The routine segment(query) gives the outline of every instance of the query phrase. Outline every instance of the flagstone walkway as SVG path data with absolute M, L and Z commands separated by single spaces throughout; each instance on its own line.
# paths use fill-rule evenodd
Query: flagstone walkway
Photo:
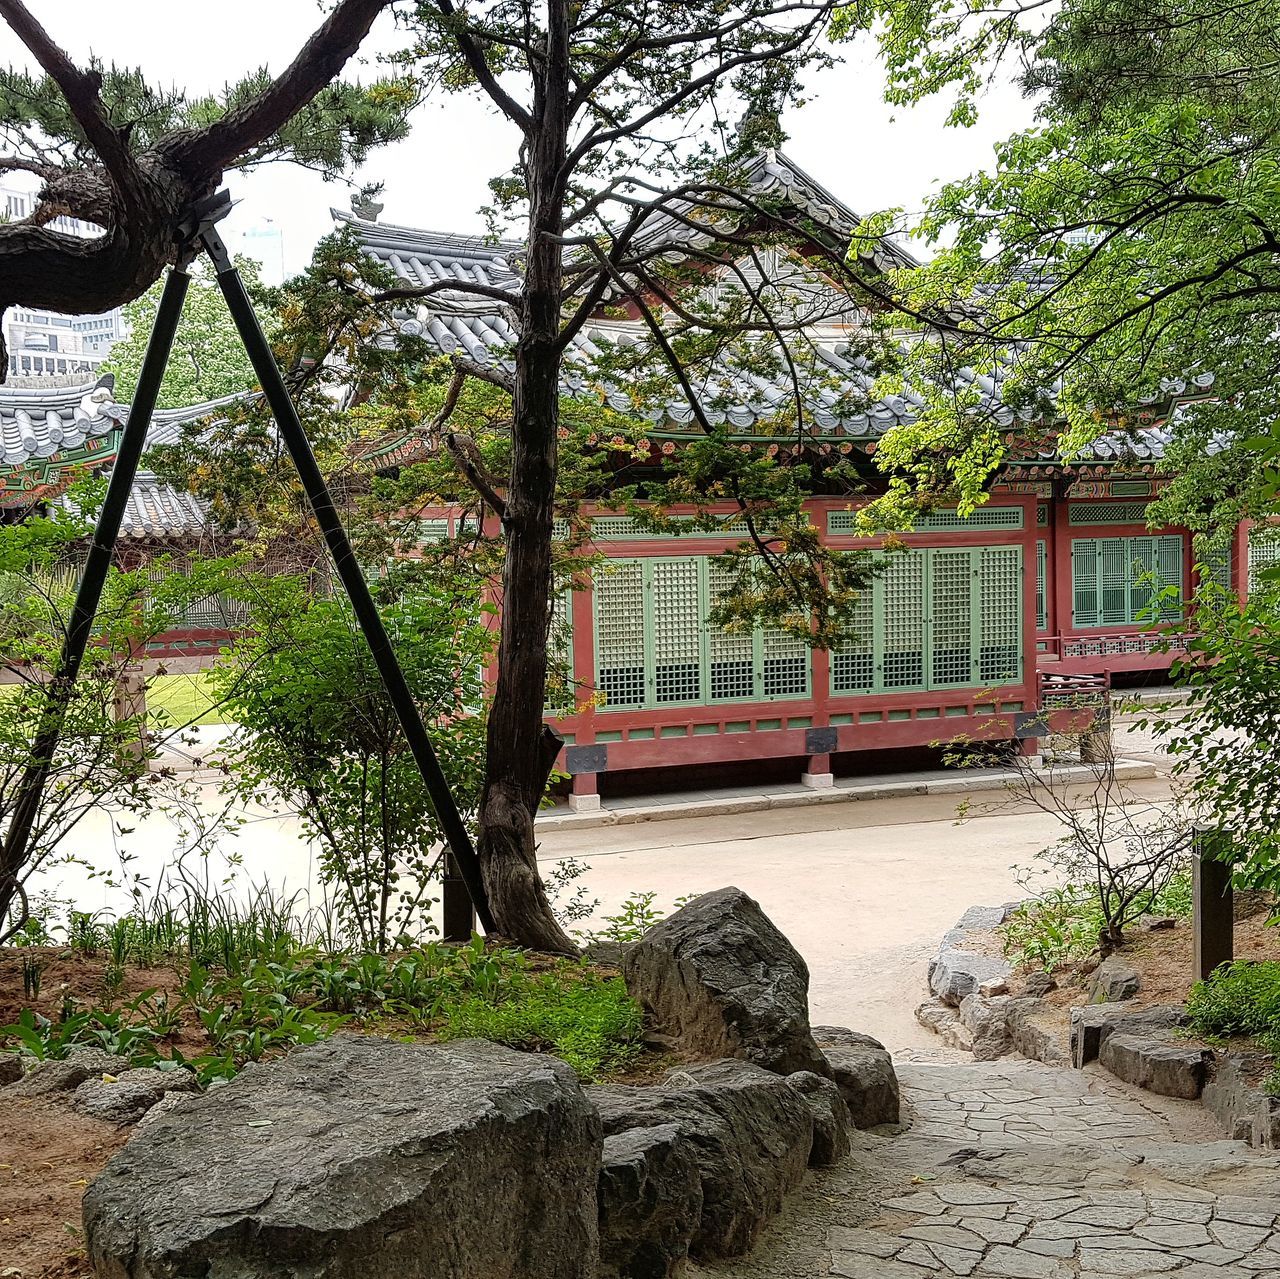
M 913 1123 L 903 1135 L 888 1139 L 866 1136 L 848 1164 L 818 1177 L 749 1259 L 691 1272 L 744 1279 L 922 1279 L 957 1276 L 967 1279 L 1241 1279 L 1280 1273 L 1280 1156 L 1216 1138 L 1207 1114 L 1198 1106 L 1150 1097 L 1115 1084 L 1107 1075 L 1010 1060 L 978 1066 L 920 1057 L 897 1062 Z

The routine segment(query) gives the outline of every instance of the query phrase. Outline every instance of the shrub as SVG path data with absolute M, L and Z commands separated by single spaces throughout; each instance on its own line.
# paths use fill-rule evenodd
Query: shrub
M 1264 1039 L 1272 1050 L 1280 1046 L 1280 962 L 1272 961 L 1253 963 L 1238 961 L 1217 971 L 1207 980 L 1195 984 L 1186 1003 L 1192 1033 L 1212 1038 L 1247 1036 Z
M 1006 921 L 1002 929 L 1004 955 L 1020 968 L 1039 968 L 1050 971 L 1083 958 L 1095 948 L 1104 921 L 1096 891 L 1087 886 L 1067 885 L 1049 890 L 1020 904 Z

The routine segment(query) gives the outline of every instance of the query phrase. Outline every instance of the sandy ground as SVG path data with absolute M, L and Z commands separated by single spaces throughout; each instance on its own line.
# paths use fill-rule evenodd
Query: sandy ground
M 914 1022 L 913 1009 L 924 998 L 927 963 L 942 935 L 970 905 L 996 903 L 1022 896 L 1013 867 L 1024 864 L 1058 833 L 1053 819 L 1039 812 L 1011 812 L 975 817 L 957 826 L 955 796 L 883 800 L 547 834 L 541 841 L 541 855 L 549 861 L 570 856 L 589 867 L 582 880 L 607 912 L 632 891 L 653 890 L 659 907 L 669 908 L 677 897 L 735 884 L 753 895 L 808 960 L 812 975 L 811 1002 L 814 1022 L 851 1026 L 882 1039 L 890 1048 L 936 1048 L 937 1041 Z M 1136 783 L 1133 791 L 1152 799 L 1168 793 L 1164 782 Z

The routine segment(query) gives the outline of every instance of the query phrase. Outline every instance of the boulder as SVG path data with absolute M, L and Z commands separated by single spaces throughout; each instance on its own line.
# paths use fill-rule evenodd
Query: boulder
M 972 1052 L 973 1042 L 971 1033 L 960 1021 L 957 1009 L 935 996 L 915 1009 L 915 1017 L 922 1026 L 936 1034 L 947 1044 L 963 1052 Z
M 809 1072 L 798 1072 L 786 1077 L 786 1082 L 806 1100 L 814 1120 L 814 1137 L 809 1159 L 810 1167 L 830 1167 L 848 1155 L 851 1149 L 850 1129 L 854 1126 L 849 1108 L 835 1082 Z
M 1007 980 L 1011 971 L 1009 963 L 1000 956 L 988 955 L 967 948 L 967 934 L 979 932 L 988 932 L 1003 923 L 1016 904 L 1009 903 L 1001 906 L 970 908 L 958 922 L 943 938 L 938 953 L 929 965 L 928 978 L 930 991 L 952 1007 L 958 1007 L 963 999 L 985 982 Z
M 975 991 L 964 997 L 959 1007 L 959 1021 L 969 1031 L 972 1041 L 972 1051 L 976 1061 L 994 1061 L 1012 1051 L 1013 1041 L 1008 1021 L 1009 996 L 986 999 Z
M 1162 1095 L 1189 1100 L 1198 1099 L 1209 1077 L 1213 1059 L 1212 1051 L 1184 1044 L 1176 1044 L 1131 1034 L 1113 1033 L 1103 1042 L 1099 1056 L 1100 1064 L 1117 1077 L 1131 1084 Z
M 1267 1094 L 1255 1081 L 1263 1077 L 1272 1067 L 1271 1057 L 1259 1054 L 1222 1053 L 1217 1055 L 1212 1078 L 1204 1086 L 1201 1101 L 1218 1119 L 1228 1137 L 1246 1142 L 1255 1148 L 1280 1149 L 1280 1099 Z
M 1031 998 L 1042 998 L 1057 989 L 1058 984 L 1050 973 L 1043 971 L 1029 973 L 1022 981 L 1022 995 Z
M 195 1076 L 189 1070 L 126 1069 L 117 1076 L 109 1075 L 87 1079 L 76 1088 L 72 1097 L 72 1105 L 78 1110 L 91 1117 L 119 1124 L 135 1123 L 167 1094 L 194 1093 L 199 1090 Z
M 1063 1064 L 1068 1059 L 1051 1024 L 1041 1024 L 1048 1020 L 1042 999 L 1033 997 L 1019 997 L 1009 1000 L 1006 1011 L 1006 1019 L 1014 1051 L 1029 1059 L 1051 1064 Z
M 660 1029 L 676 1037 L 680 1047 L 700 1056 L 739 1057 L 783 1075 L 803 1070 L 829 1076 L 826 1062 L 814 1043 L 808 1020 L 808 969 L 802 957 L 753 900 L 740 889 L 729 887 L 700 896 L 655 926 L 625 956 L 623 967 L 628 990 L 647 1010 Z
M 814 1036 L 829 1065 L 830 1072 L 848 1108 L 854 1126 L 863 1129 L 898 1123 L 900 1118 L 900 1091 L 891 1056 L 879 1041 L 867 1035 L 841 1027 L 820 1026 L 814 1029 Z
M 1117 955 L 1111 955 L 1101 962 L 1092 975 L 1089 987 L 1089 1002 L 1095 1004 L 1116 1003 L 1131 999 L 1137 994 L 1141 986 L 1140 974 L 1132 965 Z
M 22 1079 L 24 1073 L 22 1059 L 18 1053 L 0 1052 L 0 1087 L 15 1083 Z
M 1070 1047 L 1072 1064 L 1078 1069 L 1097 1059 L 1102 1045 L 1109 1036 L 1117 1031 L 1134 1034 L 1159 1037 L 1164 1033 L 1187 1024 L 1185 1009 L 1179 1005 L 1158 1005 L 1136 1010 L 1123 1003 L 1104 1003 L 1071 1008 Z
M 7 1098 L 44 1096 L 75 1090 L 88 1079 L 115 1073 L 128 1068 L 128 1059 L 94 1048 L 79 1048 L 72 1051 L 66 1059 L 41 1061 L 21 1079 L 10 1085 L 5 1094 Z
M 452 1279 L 470 1275 L 523 1279 L 589 1279 L 596 1273 L 601 1121 L 566 1064 L 474 1040 L 429 1046 L 342 1035 L 297 1051 L 184 1103 L 137 1132 L 87 1190 L 83 1206 L 86 1245 L 99 1279 L 142 1279 L 198 1275 L 229 1279 L 355 1279 Z
M 619 1085 L 598 1085 L 586 1091 L 599 1110 L 606 1138 L 635 1129 L 673 1125 L 697 1162 L 702 1195 L 700 1217 L 690 1242 L 690 1256 L 701 1259 L 737 1256 L 749 1251 L 765 1224 L 781 1209 L 786 1195 L 802 1183 L 813 1144 L 814 1122 L 808 1102 L 780 1076 L 743 1061 L 730 1059 L 674 1072 L 661 1087 L 636 1088 Z
M 677 1273 L 684 1261 L 702 1214 L 702 1181 L 692 1145 L 674 1123 L 654 1127 L 631 1129 L 605 1138 L 598 1191 L 601 1279 L 664 1279 Z

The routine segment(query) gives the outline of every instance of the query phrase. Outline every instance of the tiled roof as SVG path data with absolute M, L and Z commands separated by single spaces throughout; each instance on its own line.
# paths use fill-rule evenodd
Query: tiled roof
M 5 476 L 39 470 L 43 484 L 32 496 L 37 500 L 49 500 L 44 490 L 67 511 L 75 506 L 60 490 L 65 481 L 57 482 L 56 471 L 64 456 L 69 464 L 84 463 L 106 469 L 115 457 L 120 431 L 129 417 L 129 407 L 114 401 L 114 377 L 106 375 L 92 383 L 52 389 L 0 385 L 0 430 L 6 451 L 0 459 L 0 490 Z M 123 518 L 122 535 L 129 538 L 172 537 L 204 531 L 210 523 L 207 504 L 158 480 L 151 471 L 138 472 Z M 176 443 L 185 424 L 204 418 L 239 401 L 243 396 L 234 395 L 201 404 L 155 411 L 147 436 L 147 446 Z M 88 441 L 97 445 L 97 452 L 85 458 L 80 452 Z
M 848 326 L 825 324 L 807 334 L 810 357 L 797 364 L 803 408 L 810 427 L 837 441 L 842 437 L 871 444 L 896 425 L 914 422 L 927 398 L 908 384 L 900 394 L 874 397 L 876 374 L 870 360 L 849 342 Z M 373 222 L 334 209 L 335 218 L 355 228 L 366 250 L 412 286 L 453 280 L 505 287 L 516 286 L 523 245 Z M 509 349 L 517 336 L 500 303 L 473 294 L 444 290 L 421 300 L 414 310 L 401 313 L 401 331 L 428 338 L 443 355 L 459 350 L 481 364 L 513 368 Z M 637 404 L 626 387 L 599 387 L 587 370 L 608 344 L 627 345 L 645 339 L 646 331 L 640 321 L 604 319 L 587 323 L 567 352 L 563 383 L 566 394 L 599 393 L 615 409 L 650 421 L 653 433 L 682 432 L 695 421 L 695 411 L 684 396 L 659 404 Z M 727 423 L 744 435 L 775 433 L 777 420 L 796 402 L 790 369 L 781 367 L 769 378 L 727 361 L 697 388 L 708 417 L 715 424 Z M 860 221 L 855 213 L 782 155 L 769 152 L 751 171 L 750 186 L 760 195 L 780 196 L 843 238 L 851 234 Z M 1003 372 L 990 376 L 963 368 L 957 373 L 958 390 L 978 390 L 976 412 L 989 414 L 1000 427 L 1036 421 L 1041 414 L 1032 406 L 1016 409 L 1002 403 Z M 1104 437 L 1091 446 L 1097 460 L 1162 456 L 1166 436 L 1158 430 Z M 913 265 L 915 259 L 887 239 L 862 256 L 879 268 Z M 1203 396 L 1214 379 L 1203 373 L 1192 383 L 1169 383 L 1160 412 L 1181 396 Z M 696 238 L 697 233 L 671 218 L 673 247 Z M 1058 455 L 1051 439 L 1040 457 L 1048 462 Z
M 114 378 L 108 375 L 93 383 L 47 390 L 0 386 L 0 465 L 23 466 L 35 459 L 46 459 L 63 450 L 80 446 L 88 439 L 99 437 L 116 430 L 127 415 L 127 408 L 114 403 Z
M 208 504 L 193 495 L 161 482 L 152 472 L 140 471 L 135 478 L 122 519 L 121 536 L 133 539 L 159 539 L 196 535 L 207 532 L 210 522 Z M 56 499 L 56 504 L 70 513 L 75 513 L 77 507 L 65 494 Z

